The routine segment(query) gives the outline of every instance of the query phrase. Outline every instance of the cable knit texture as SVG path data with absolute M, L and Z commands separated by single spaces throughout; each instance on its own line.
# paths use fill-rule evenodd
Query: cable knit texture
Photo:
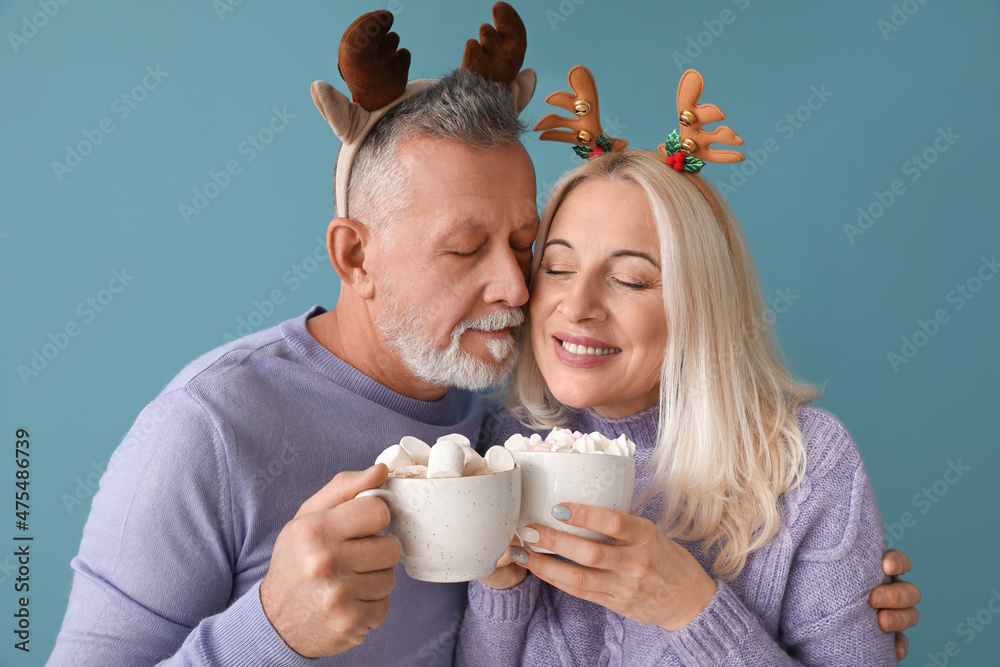
M 384 624 L 369 633 L 363 644 L 335 657 L 309 660 L 293 652 L 269 623 L 258 593 L 278 534 L 302 504 L 341 471 L 367 469 L 384 447 L 410 434 L 432 443 L 440 436 L 459 431 L 476 442 L 484 416 L 484 401 L 467 392 L 452 389 L 439 401 L 425 402 L 403 396 L 374 381 L 331 354 L 308 333 L 306 319 L 325 311 L 316 306 L 306 314 L 213 351 L 187 366 L 141 414 L 111 459 L 93 501 L 78 555 L 70 562 L 75 572 L 68 609 L 49 664 L 104 667 L 162 664 L 249 667 L 281 665 L 450 665 L 466 599 L 466 585 L 416 582 L 397 566 L 391 608 Z
M 520 586 L 497 592 L 476 581 L 469 585 L 469 601 L 459 641 L 457 663 L 467 665 L 621 665 L 718 666 L 823 665 L 876 667 L 896 664 L 892 633 L 883 633 L 867 600 L 872 587 L 889 580 L 882 574 L 881 559 L 885 546 L 881 516 L 866 470 L 850 434 L 833 414 L 808 404 L 801 407 L 797 416 L 807 444 L 807 467 L 802 485 L 782 497 L 783 528 L 769 544 L 750 555 L 743 571 L 731 582 L 718 582 L 718 592 L 699 616 L 677 633 L 635 622 L 596 604 L 573 597 L 529 575 Z M 624 432 L 637 444 L 636 498 L 650 484 L 654 470 L 647 466 L 655 447 L 658 410 L 656 406 L 622 420 L 605 420 L 589 409 L 573 415 L 570 427 L 585 432 L 598 431 L 612 438 Z M 705 553 L 702 542 L 680 542 L 709 573 L 718 548 Z M 497 430 L 496 443 L 526 429 L 510 417 Z M 648 519 L 655 520 L 663 506 L 657 495 L 646 507 L 635 509 Z

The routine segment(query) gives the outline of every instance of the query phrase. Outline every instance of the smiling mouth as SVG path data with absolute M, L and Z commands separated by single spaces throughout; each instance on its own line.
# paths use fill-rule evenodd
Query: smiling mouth
M 556 338 L 562 348 L 573 354 L 587 356 L 605 356 L 622 352 L 622 348 L 607 348 L 591 347 L 572 343 Z

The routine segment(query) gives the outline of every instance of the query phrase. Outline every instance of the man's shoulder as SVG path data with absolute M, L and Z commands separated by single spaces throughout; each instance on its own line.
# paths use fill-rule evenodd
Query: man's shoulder
M 273 327 L 230 342 L 203 354 L 185 366 L 167 385 L 160 394 L 166 394 L 178 389 L 197 383 L 211 382 L 213 378 L 235 367 L 241 366 L 256 355 L 280 354 L 277 348 L 283 344 L 283 336 L 280 330 L 280 325 Z

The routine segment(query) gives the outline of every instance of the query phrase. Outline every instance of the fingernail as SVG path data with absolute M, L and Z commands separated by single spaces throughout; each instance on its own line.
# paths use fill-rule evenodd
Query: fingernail
M 536 543 L 540 539 L 540 535 L 538 531 L 529 527 L 526 527 L 520 531 L 520 536 L 523 541 L 530 543 Z
M 885 593 L 879 592 L 875 595 L 875 599 L 874 601 L 876 606 L 882 607 L 885 602 Z
M 551 513 L 553 517 L 559 520 L 568 520 L 572 517 L 572 512 L 570 508 L 560 505 L 556 505 L 551 508 Z
M 528 554 L 525 550 L 515 547 L 510 548 L 510 556 L 511 560 L 523 566 L 527 564 L 528 560 Z

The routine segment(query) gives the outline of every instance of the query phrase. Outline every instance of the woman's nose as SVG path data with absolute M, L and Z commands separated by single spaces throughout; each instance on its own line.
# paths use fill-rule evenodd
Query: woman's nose
M 599 287 L 589 283 L 586 279 L 579 278 L 567 286 L 557 308 L 558 312 L 570 322 L 593 320 L 603 321 L 607 314 Z

